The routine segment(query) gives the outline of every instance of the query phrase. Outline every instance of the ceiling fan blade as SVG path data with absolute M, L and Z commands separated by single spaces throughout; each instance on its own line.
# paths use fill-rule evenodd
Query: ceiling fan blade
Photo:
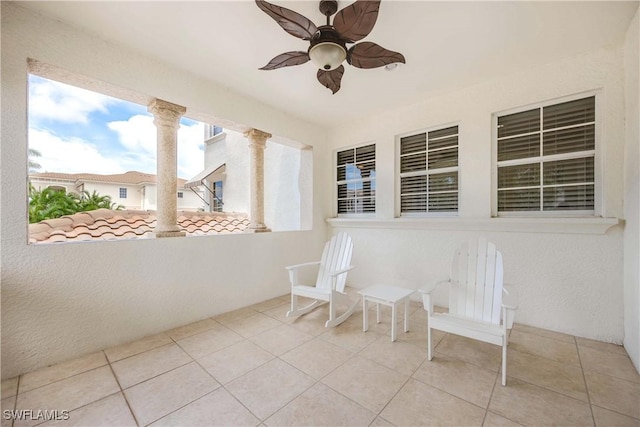
M 335 16 L 333 24 L 335 28 L 347 42 L 353 42 L 361 40 L 369 34 L 373 28 L 376 22 L 379 10 L 380 0 L 359 0 L 339 11 Z
M 309 56 L 307 52 L 299 51 L 291 51 L 279 55 L 273 58 L 268 64 L 258 69 L 263 70 L 273 70 L 279 68 L 303 64 L 310 60 Z
M 339 67 L 331 71 L 327 71 L 319 69 L 317 73 L 317 78 L 320 83 L 324 86 L 331 90 L 334 95 L 340 88 L 341 80 L 345 70 L 344 66 L 340 65 Z
M 317 31 L 316 25 L 307 18 L 300 14 L 286 8 L 271 4 L 263 0 L 255 0 L 258 7 L 277 22 L 284 30 L 295 37 L 305 40 L 310 40 L 311 38 Z
M 405 63 L 405 59 L 403 55 L 397 52 L 391 51 L 371 42 L 362 42 L 355 45 L 348 50 L 347 57 L 347 61 L 349 64 L 359 68 L 367 69 L 381 67 L 393 63 Z

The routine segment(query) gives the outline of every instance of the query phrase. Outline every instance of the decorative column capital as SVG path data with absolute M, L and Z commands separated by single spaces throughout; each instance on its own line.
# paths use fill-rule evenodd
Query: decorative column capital
M 264 132 L 260 130 L 256 129 L 250 129 L 243 134 L 249 139 L 250 143 L 258 145 L 265 145 L 267 140 L 272 137 L 272 134 Z
M 167 126 L 176 128 L 182 115 L 186 112 L 186 107 L 175 104 L 156 98 L 151 101 L 148 107 L 148 111 L 154 115 L 154 123 L 158 126 Z

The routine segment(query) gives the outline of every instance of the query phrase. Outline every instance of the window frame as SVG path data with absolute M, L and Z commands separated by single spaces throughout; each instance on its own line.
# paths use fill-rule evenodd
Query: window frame
M 378 207 L 377 203 L 377 171 L 378 147 L 375 141 L 369 141 L 364 143 L 338 148 L 333 150 L 333 159 L 332 166 L 333 170 L 332 174 L 333 178 L 333 210 L 335 214 L 335 217 L 344 218 L 372 218 L 376 217 Z M 373 170 L 376 174 L 374 178 L 366 178 L 354 180 L 338 180 L 338 154 L 346 151 L 353 150 L 355 159 L 355 151 L 359 148 L 364 147 L 374 145 L 374 166 Z M 350 182 L 376 182 L 376 191 L 373 196 L 374 201 L 373 208 L 373 212 L 349 213 L 339 213 L 339 205 L 338 201 L 339 197 L 338 190 L 338 186 Z
M 128 188 L 126 187 L 119 187 L 119 199 L 127 199 L 128 197 Z M 124 197 L 123 195 L 124 193 Z
M 460 212 L 461 177 L 460 162 L 461 158 L 460 154 L 461 150 L 460 133 L 461 127 L 460 122 L 451 122 L 444 124 L 438 125 L 396 135 L 395 142 L 395 198 L 395 216 L 402 218 L 418 218 L 441 217 L 458 217 Z M 401 186 L 401 181 L 403 176 L 419 176 L 426 175 L 427 179 L 430 174 L 443 173 L 457 171 L 457 209 L 454 211 L 435 211 L 415 212 L 402 212 L 402 204 L 401 199 L 402 195 Z M 457 165 L 455 166 L 430 170 L 428 167 L 428 156 L 426 168 L 424 171 L 401 173 L 401 139 L 409 136 L 413 136 L 425 133 L 427 140 L 427 155 L 429 151 L 428 142 L 428 133 L 446 129 L 452 127 L 458 127 L 457 134 L 458 140 L 457 147 Z M 429 192 L 427 187 L 427 199 L 429 196 Z
M 603 217 L 603 207 L 604 169 L 601 138 L 601 133 L 603 117 L 601 109 L 601 90 L 591 90 L 522 106 L 494 112 L 491 118 L 491 154 L 492 158 L 491 181 L 491 201 L 492 217 L 509 217 L 566 218 Z M 574 152 L 564 153 L 545 156 L 541 152 L 539 156 L 512 160 L 498 161 L 498 118 L 504 116 L 535 109 L 540 109 L 542 118 L 542 108 L 547 107 L 591 97 L 594 97 L 594 109 L 595 113 L 594 130 L 594 147 L 593 151 L 594 167 L 594 210 L 543 210 L 543 204 L 539 211 L 498 211 L 498 171 L 500 166 L 511 166 L 521 164 L 550 162 L 575 158 L 588 158 L 588 156 L 576 156 Z M 543 132 L 543 124 L 541 120 L 539 132 Z M 542 184 L 533 188 L 544 188 Z M 540 175 L 542 180 L 542 169 Z

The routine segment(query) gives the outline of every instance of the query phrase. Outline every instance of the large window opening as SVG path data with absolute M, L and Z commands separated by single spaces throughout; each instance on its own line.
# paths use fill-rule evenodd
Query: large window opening
M 28 77 L 29 86 L 28 121 L 29 243 L 40 243 L 149 237 L 155 226 L 155 212 L 158 204 L 156 168 L 157 142 L 154 118 L 146 106 L 94 92 L 31 73 Z M 249 226 L 249 172 L 247 140 L 242 133 L 182 116 L 179 126 L 177 145 L 177 190 L 178 226 L 191 235 L 243 232 Z M 305 152 L 303 144 L 283 144 L 271 140 L 265 153 L 265 168 L 266 196 L 273 196 L 276 200 L 265 200 L 271 230 L 294 230 L 309 226 L 311 207 L 301 205 L 311 199 L 311 150 Z M 220 161 L 227 165 L 220 174 L 197 185 L 186 186 L 191 180 L 209 166 Z M 225 141 L 224 156 L 214 156 L 208 149 L 211 141 Z M 71 220 L 71 225 L 58 229 L 61 222 L 47 221 L 65 216 Z M 82 212 L 91 212 L 91 215 L 76 216 Z M 201 114 L 200 119 L 208 119 L 209 115 Z

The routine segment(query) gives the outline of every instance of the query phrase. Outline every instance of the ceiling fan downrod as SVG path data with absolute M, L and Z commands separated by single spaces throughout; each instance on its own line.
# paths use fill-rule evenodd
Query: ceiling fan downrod
M 322 14 L 326 16 L 327 21 L 326 25 L 330 25 L 330 16 L 336 13 L 338 8 L 338 4 L 337 0 L 321 0 L 319 4 L 319 9 Z

